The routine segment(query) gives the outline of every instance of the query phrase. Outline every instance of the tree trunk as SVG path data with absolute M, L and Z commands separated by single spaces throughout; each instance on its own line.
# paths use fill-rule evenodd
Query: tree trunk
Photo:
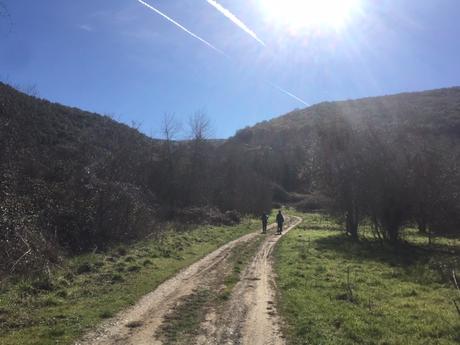
M 427 232 L 427 226 L 425 221 L 423 220 L 419 220 L 417 223 L 419 232 L 422 234 L 426 234 Z
M 396 244 L 398 243 L 399 235 L 399 227 L 395 226 L 390 226 L 387 231 L 388 231 L 389 240 L 392 244 Z
M 347 233 L 351 235 L 352 239 L 357 240 L 358 238 L 358 218 L 355 210 L 350 211 L 352 212 L 347 212 L 346 221 L 346 229 Z

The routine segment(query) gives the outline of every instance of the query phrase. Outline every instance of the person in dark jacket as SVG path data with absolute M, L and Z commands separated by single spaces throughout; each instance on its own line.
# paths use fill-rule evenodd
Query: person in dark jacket
M 262 232 L 264 235 L 267 231 L 267 227 L 268 221 L 269 216 L 265 213 L 263 213 L 261 217 L 262 225 Z
M 282 214 L 280 209 L 276 217 L 277 227 L 277 234 L 281 235 L 283 229 L 284 219 L 284 218 Z

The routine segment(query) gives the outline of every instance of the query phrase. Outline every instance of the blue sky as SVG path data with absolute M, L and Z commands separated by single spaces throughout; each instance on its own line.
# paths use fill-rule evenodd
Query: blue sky
M 2 0 L 9 10 L 12 25 L 0 17 L 0 79 L 21 85 L 36 85 L 42 98 L 112 116 L 126 123 L 137 122 L 146 134 L 158 136 L 161 119 L 165 112 L 174 113 L 179 121 L 186 123 L 188 117 L 196 111 L 205 111 L 212 123 L 214 136 L 223 138 L 234 134 L 235 130 L 306 106 L 276 88 L 282 88 L 311 104 L 327 101 L 348 99 L 460 85 L 460 2 L 456 0 L 379 0 L 356 0 L 358 4 L 338 28 L 327 23 L 297 28 L 288 27 L 289 18 L 279 18 L 276 8 L 267 9 L 262 0 L 221 0 L 217 1 L 242 21 L 264 42 L 265 47 L 204 0 L 145 0 L 150 4 L 226 54 L 222 55 L 177 27 L 135 0 Z M 316 18 L 314 9 L 304 6 L 301 11 L 293 11 L 306 21 Z

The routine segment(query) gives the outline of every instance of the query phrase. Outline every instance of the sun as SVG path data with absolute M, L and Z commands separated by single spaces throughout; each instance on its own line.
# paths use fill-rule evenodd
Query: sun
M 301 33 L 313 30 L 330 30 L 339 31 L 345 28 L 360 11 L 362 0 L 259 0 L 262 9 L 268 21 L 277 26 L 281 26 L 293 33 Z

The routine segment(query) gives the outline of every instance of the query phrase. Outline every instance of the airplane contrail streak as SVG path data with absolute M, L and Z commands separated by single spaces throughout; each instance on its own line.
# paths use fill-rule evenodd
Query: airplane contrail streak
M 298 101 L 307 106 L 310 106 L 310 104 L 306 102 L 299 97 L 284 89 L 277 85 L 270 82 L 267 83 L 272 86 L 272 87 L 285 94 Z
M 231 12 L 220 4 L 214 0 L 207 0 L 208 3 L 220 12 L 231 21 L 240 28 L 248 34 L 263 46 L 267 45 L 258 37 L 256 33 L 252 30 L 243 22 Z
M 228 58 L 231 62 L 233 59 L 227 55 L 227 54 L 210 43 L 192 32 L 159 10 L 142 0 L 136 0 L 141 4 L 158 14 L 184 31 L 196 39 L 200 41 L 212 49 Z M 265 44 L 249 29 L 237 18 L 227 10 L 220 5 L 216 2 L 212 0 L 207 0 L 209 3 L 221 12 L 233 22 L 247 32 L 253 37 L 260 43 L 265 46 Z M 298 101 L 307 106 L 309 106 L 309 104 L 297 96 L 273 83 L 268 82 L 269 85 L 281 92 Z
M 217 48 L 213 45 L 207 41 L 192 32 L 159 10 L 142 0 L 137 0 L 138 2 L 151 10 L 155 12 L 187 33 L 196 39 L 200 41 L 212 49 L 221 54 L 225 56 L 227 56 L 223 51 Z

